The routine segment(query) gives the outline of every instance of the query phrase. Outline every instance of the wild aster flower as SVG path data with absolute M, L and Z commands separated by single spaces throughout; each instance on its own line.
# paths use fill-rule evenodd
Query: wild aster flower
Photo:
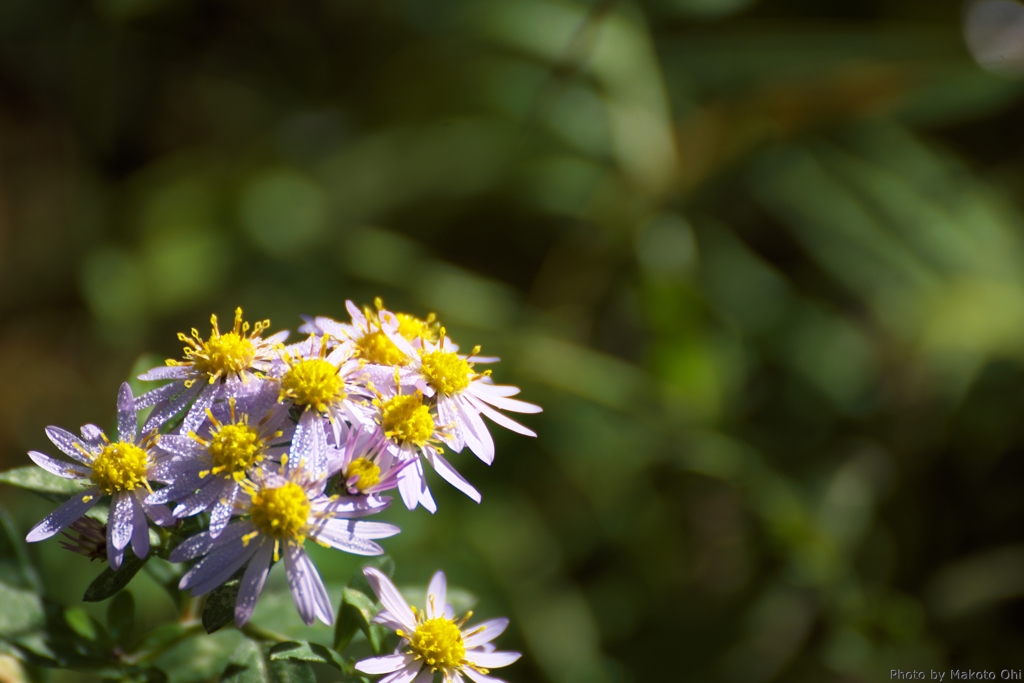
M 106 542 L 107 527 L 94 519 L 84 516 L 71 524 L 66 530 L 60 533 L 71 542 L 60 541 L 61 546 L 65 549 L 86 556 L 92 561 L 98 559 L 102 561 L 107 561 Z M 68 534 L 68 530 L 72 531 L 76 535 Z
M 515 386 L 494 385 L 489 372 L 479 373 L 474 372 L 474 363 L 494 363 L 498 358 L 478 357 L 479 347 L 474 348 L 469 356 L 459 355 L 442 328 L 437 343 L 423 338 L 418 349 L 399 335 L 389 333 L 389 338 L 407 357 L 409 365 L 401 370 L 400 381 L 410 382 L 426 396 L 436 396 L 437 413 L 439 421 L 446 429 L 445 443 L 457 453 L 467 446 L 487 464 L 492 464 L 494 456 L 494 442 L 480 415 L 485 415 L 494 422 L 520 434 L 536 437 L 536 433 L 499 412 L 496 408 L 522 413 L 537 413 L 543 411 L 539 406 L 510 398 L 521 391 Z
M 146 498 L 149 503 L 178 502 L 173 513 L 178 519 L 210 510 L 210 533 L 215 539 L 227 525 L 247 475 L 265 460 L 279 460 L 285 451 L 292 430 L 288 418 L 288 407 L 277 402 L 278 389 L 272 382 L 262 382 L 259 392 L 233 398 L 208 410 L 208 420 L 199 434 L 190 431 L 187 436 L 169 434 L 161 437 L 157 448 L 173 456 L 158 463 L 151 472 L 153 478 L 169 485 Z
M 383 325 L 390 325 L 392 333 L 396 333 L 416 346 L 420 338 L 436 341 L 439 326 L 433 313 L 429 314 L 425 320 L 405 313 L 391 313 L 384 308 L 382 300 L 378 297 L 375 301 L 375 311 L 366 306 L 361 312 L 352 301 L 346 301 L 346 307 L 351 317 L 351 324 L 341 323 L 326 317 L 306 318 L 306 324 L 299 328 L 300 332 L 327 335 L 340 342 L 351 341 L 355 344 L 357 356 L 368 363 L 384 366 L 403 366 L 409 364 L 405 354 L 393 344 L 383 329 Z
M 280 357 L 272 371 L 279 387 L 279 401 L 288 403 L 301 412 L 296 428 L 294 439 L 300 442 L 311 438 L 321 439 L 323 432 L 323 422 L 320 418 L 325 416 L 333 427 L 336 442 L 340 440 L 340 428 L 345 422 L 371 424 L 367 407 L 369 395 L 359 376 L 360 362 L 352 357 L 353 349 L 351 343 L 344 343 L 329 351 L 328 338 L 311 336 L 305 341 L 279 350 Z M 322 475 L 326 470 L 326 461 L 311 461 L 306 465 Z M 325 453 L 321 448 L 316 453 Z
M 282 331 L 264 339 L 260 335 L 271 325 L 269 320 L 256 322 L 250 334 L 250 324 L 243 321 L 241 308 L 236 308 L 233 328 L 221 335 L 216 315 L 211 315 L 212 332 L 205 341 L 196 329 L 191 329 L 191 337 L 179 332 L 178 339 L 188 345 L 184 349 L 184 360 L 167 359 L 166 366 L 154 368 L 138 378 L 145 381 L 175 380 L 139 397 L 136 405 L 139 410 L 155 406 L 145 425 L 146 430 L 158 427 L 181 411 L 190 401 L 195 400 L 183 423 L 184 433 L 198 429 L 205 416 L 205 411 L 220 396 L 237 396 L 245 391 L 258 374 L 269 369 L 275 355 L 274 349 L 288 337 L 288 330 Z
M 413 510 L 419 503 L 433 513 L 436 509 L 436 504 L 428 488 L 419 457 L 420 453 L 440 476 L 479 504 L 481 498 L 480 493 L 441 456 L 441 442 L 447 436 L 438 424 L 431 409 L 431 403 L 424 400 L 423 393 L 419 390 L 404 394 L 400 393 L 401 385 L 400 378 L 396 376 L 393 388 L 381 394 L 373 402 L 377 410 L 375 418 L 387 440 L 387 448 L 402 462 L 414 461 L 409 467 L 404 468 L 399 477 L 399 490 L 408 509 Z
M 520 652 L 496 651 L 489 644 L 507 628 L 508 620 L 504 618 L 490 620 L 473 627 L 463 628 L 473 612 L 457 621 L 453 618 L 453 610 L 446 602 L 446 578 L 442 571 L 435 573 L 429 585 L 425 611 L 411 607 L 387 576 L 369 566 L 363 571 L 384 608 L 373 620 L 385 625 L 402 638 L 394 654 L 362 660 L 356 663 L 355 668 L 363 673 L 388 675 L 378 683 L 431 683 L 436 672 L 442 672 L 445 683 L 463 683 L 463 674 L 476 683 L 504 683 L 499 679 L 489 676 L 489 669 L 508 666 L 520 658 Z
M 343 439 L 340 446 L 328 452 L 328 477 L 337 477 L 337 489 L 348 495 L 357 496 L 374 496 L 398 486 L 398 476 L 409 463 L 397 461 L 386 448 L 387 441 L 382 431 L 359 425 L 345 427 L 342 431 Z
M 46 429 L 47 436 L 62 451 L 80 464 L 67 463 L 34 451 L 29 453 L 32 460 L 44 469 L 61 477 L 86 481 L 88 487 L 68 500 L 37 524 L 28 534 L 26 541 L 37 542 L 53 536 L 83 516 L 105 495 L 112 496 L 106 535 L 108 560 L 115 570 L 121 567 L 125 548 L 131 543 L 135 556 L 146 558 L 150 547 L 147 515 L 158 524 L 170 525 L 176 522 L 165 506 L 147 504 L 146 493 L 151 492 L 149 481 L 154 460 L 153 447 L 159 437 L 154 431 L 139 436 L 134 399 L 129 384 L 123 383 L 118 398 L 118 441 L 113 443 L 94 425 L 83 426 L 81 439 L 62 429 L 51 426 Z
M 386 502 L 365 497 L 355 498 L 325 495 L 326 479 L 304 468 L 305 457 L 298 455 L 293 444 L 292 456 L 283 456 L 280 472 L 257 469 L 241 507 L 249 518 L 231 523 L 216 539 L 207 531 L 186 540 L 170 554 L 171 561 L 180 562 L 206 555 L 180 580 L 180 590 L 190 589 L 195 597 L 207 593 L 226 581 L 248 561 L 249 565 L 243 575 L 235 607 L 235 623 L 242 627 L 250 618 L 273 561 L 283 559 L 293 599 L 303 621 L 310 626 L 317 617 L 326 624 L 333 623 L 334 614 L 329 596 L 315 567 L 304 549 L 307 537 L 322 545 L 361 555 L 379 555 L 384 551 L 373 539 L 388 538 L 401 530 L 392 524 L 351 519 L 383 510 Z

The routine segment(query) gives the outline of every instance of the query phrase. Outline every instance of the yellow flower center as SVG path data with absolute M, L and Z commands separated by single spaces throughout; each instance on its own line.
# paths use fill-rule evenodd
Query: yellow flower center
M 250 511 L 250 519 L 260 532 L 278 540 L 296 540 L 301 543 L 305 538 L 304 530 L 309 517 L 310 505 L 307 495 L 300 485 L 289 482 L 278 488 L 261 490 L 253 496 Z
M 448 395 L 460 392 L 469 385 L 472 372 L 470 364 L 454 352 L 435 351 L 422 355 L 422 373 L 431 387 L 440 392 Z
M 399 322 L 398 332 L 404 338 L 410 341 L 421 337 L 428 341 L 434 342 L 438 340 L 438 323 L 434 321 L 433 314 L 426 321 L 405 313 L 397 313 L 396 316 Z
M 417 655 L 430 667 L 435 671 L 439 671 L 460 668 L 464 660 L 466 651 L 460 630 L 454 621 L 440 617 L 427 620 L 419 624 L 409 639 L 411 649 Z
M 229 332 L 222 335 L 213 334 L 205 343 L 202 350 L 195 352 L 192 356 L 193 367 L 200 372 L 213 376 L 217 376 L 241 372 L 250 366 L 255 356 L 255 347 L 250 339 L 234 332 Z
M 265 446 L 256 429 L 245 423 L 224 424 L 214 433 L 207 449 L 212 457 L 215 473 L 223 472 L 235 478 L 239 478 L 262 458 Z
M 119 442 L 108 444 L 92 462 L 91 481 L 99 487 L 105 495 L 121 491 L 130 491 L 140 486 L 146 486 L 146 473 L 148 466 L 148 454 L 144 449 L 131 443 Z
M 381 404 L 381 422 L 386 435 L 397 442 L 408 442 L 418 446 L 423 446 L 434 433 L 435 424 L 428 407 L 423 405 L 421 393 L 417 392 L 409 395 L 398 395 Z
M 302 360 L 291 367 L 281 380 L 282 398 L 288 398 L 301 407 L 311 407 L 321 412 L 345 398 L 344 383 L 335 366 L 323 359 Z
M 405 354 L 389 339 L 383 331 L 377 330 L 362 336 L 356 343 L 359 350 L 360 357 L 371 363 L 390 366 L 402 366 L 407 365 L 409 361 Z
M 364 458 L 358 458 L 349 464 L 345 477 L 346 482 L 354 477 L 358 477 L 355 487 L 362 493 L 379 482 L 380 470 L 379 466 Z

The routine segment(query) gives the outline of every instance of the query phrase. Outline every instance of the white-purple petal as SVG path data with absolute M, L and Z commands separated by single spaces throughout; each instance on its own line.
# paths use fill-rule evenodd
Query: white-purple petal
M 245 520 L 230 525 L 216 538 L 212 537 L 209 532 L 202 532 L 187 539 L 174 548 L 169 556 L 170 562 L 182 562 L 194 559 L 209 552 L 215 547 L 233 543 L 254 529 L 253 525 Z
M 186 434 L 198 430 L 206 418 L 206 410 L 213 405 L 214 400 L 222 387 L 217 381 L 213 383 L 205 385 L 199 393 L 194 404 L 189 410 L 182 425 L 182 433 Z
M 269 572 L 273 553 L 274 543 L 267 542 L 262 545 L 253 557 L 242 578 L 235 606 L 234 615 L 236 625 L 240 628 L 248 622 L 252 615 L 258 598 L 262 590 Z
M 466 653 L 467 660 L 484 668 L 499 668 L 510 665 L 516 661 L 521 657 L 521 653 L 508 651 L 483 652 L 481 651 L 468 650 Z
M 90 478 L 90 470 L 80 465 L 69 463 L 52 458 L 42 453 L 35 451 L 30 451 L 28 454 L 32 461 L 45 470 L 56 475 L 67 479 L 84 478 Z
M 386 674 L 394 672 L 409 665 L 415 661 L 414 655 L 410 654 L 394 654 L 361 660 L 355 664 L 355 669 L 364 673 L 373 674 Z
M 469 649 L 488 643 L 505 631 L 509 623 L 508 618 L 496 618 L 481 623 L 466 630 L 463 634 L 463 641 L 466 648 Z
M 444 608 L 446 604 L 447 596 L 447 584 L 445 575 L 443 571 L 438 570 L 433 576 L 429 584 L 428 588 L 426 605 L 427 617 L 431 619 L 443 616 Z
M 86 465 L 91 465 L 92 459 L 88 456 L 93 453 L 95 449 L 90 447 L 83 441 L 73 434 L 63 429 L 54 426 L 50 426 L 45 429 L 45 432 L 53 444 L 65 454 Z
M 309 557 L 300 546 L 289 544 L 284 556 L 287 578 L 292 596 L 301 618 L 308 625 L 312 625 L 317 616 L 328 625 L 333 624 L 334 616 L 331 602 L 320 576 Z
M 138 423 L 133 395 L 129 384 L 126 382 L 121 385 L 118 395 L 117 412 L 118 437 L 121 442 L 135 444 L 137 437 Z
M 398 590 L 387 576 L 375 568 L 366 566 L 363 571 L 371 587 L 383 606 L 401 625 L 406 632 L 412 633 L 416 627 L 416 620 L 410 607 Z
M 132 497 L 135 499 L 132 501 L 133 521 L 133 527 L 131 541 L 132 549 L 137 558 L 143 559 L 147 557 L 150 548 L 149 529 L 145 511 L 140 498 L 142 497 L 141 492 L 133 492 Z
M 436 452 L 428 456 L 428 460 L 438 474 L 446 481 L 469 497 L 477 503 L 481 503 L 481 494 L 444 459 L 439 453 Z
M 81 517 L 99 501 L 99 490 L 93 487 L 75 495 L 61 505 L 33 527 L 26 538 L 26 542 L 36 542 L 44 540 L 58 533 Z

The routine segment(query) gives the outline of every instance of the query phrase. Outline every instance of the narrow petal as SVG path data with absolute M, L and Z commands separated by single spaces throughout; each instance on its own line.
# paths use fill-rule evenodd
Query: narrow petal
M 465 444 L 465 439 L 463 435 L 463 430 L 459 416 L 455 408 L 455 399 L 439 394 L 437 403 L 438 419 L 440 425 L 448 426 L 451 430 L 450 435 L 444 440 L 454 452 L 461 452 Z
M 375 674 L 385 674 L 394 672 L 409 665 L 415 661 L 414 655 L 408 654 L 394 654 L 385 656 L 371 658 L 359 661 L 355 665 L 355 669 L 364 673 Z
M 324 421 L 313 411 L 306 411 L 300 418 L 294 433 L 287 468 L 291 471 L 301 466 L 319 478 L 325 476 L 327 471 L 327 450 L 326 433 L 324 429 Z
M 402 626 L 404 630 L 410 633 L 414 631 L 416 626 L 416 620 L 409 605 L 398 590 L 387 576 L 373 567 L 365 567 L 363 571 L 374 592 L 384 607 Z
M 285 562 L 287 577 L 292 596 L 301 617 L 306 625 L 312 625 L 316 617 L 328 625 L 333 624 L 334 617 L 332 605 L 319 573 L 308 556 L 302 548 L 296 545 L 289 545 L 285 554 Z
M 179 383 L 171 383 L 147 392 L 135 398 L 134 404 L 137 411 L 140 411 L 150 407 L 175 395 L 183 386 Z
M 436 472 L 446 481 L 469 497 L 477 503 L 481 503 L 481 494 L 464 478 L 437 452 L 427 458 Z
M 493 409 L 481 399 L 468 392 L 465 397 L 475 409 L 496 423 L 514 432 L 528 436 L 535 437 L 536 433 L 532 430 Z
M 32 461 L 48 472 L 67 479 L 84 478 L 89 478 L 90 474 L 90 470 L 82 466 L 57 460 L 37 451 L 30 451 L 28 454 Z
M 210 524 L 210 532 L 213 537 L 218 537 L 227 525 L 234 511 L 235 500 L 239 491 L 238 485 L 232 480 L 222 485 L 221 492 L 221 497 L 214 506 L 211 513 Z
M 446 578 L 444 572 L 439 570 L 433 576 L 428 587 L 426 607 L 428 618 L 432 619 L 438 617 L 443 616 L 444 608 L 447 598 L 447 587 Z
M 138 376 L 138 379 L 145 381 L 158 381 L 172 379 L 183 379 L 187 377 L 190 370 L 188 367 L 176 366 L 157 366 L 143 374 Z
M 380 624 L 393 631 L 404 630 L 405 627 L 392 616 L 386 609 L 382 609 L 378 614 L 373 617 L 372 622 Z
M 134 517 L 133 522 L 133 528 L 131 542 L 132 549 L 137 558 L 143 559 L 147 557 L 150 548 L 149 529 L 145 511 L 142 504 L 141 499 L 144 493 L 140 492 L 131 494 L 132 502 L 132 508 Z
M 27 542 L 38 542 L 53 536 L 74 522 L 81 517 L 98 502 L 100 494 L 98 488 L 92 487 L 70 498 L 32 528 L 26 538 Z
M 540 406 L 515 399 L 508 398 L 504 395 L 494 392 L 495 385 L 489 385 L 485 383 L 477 381 L 472 383 L 467 389 L 467 393 L 471 394 L 483 401 L 501 409 L 524 414 L 532 414 L 544 412 Z
M 206 418 L 206 411 L 213 403 L 221 388 L 220 383 L 217 382 L 204 386 L 197 396 L 196 400 L 183 421 L 181 430 L 184 435 L 198 430 Z
M 170 434 L 160 436 L 157 446 L 159 449 L 171 454 L 185 458 L 195 458 L 197 455 L 205 450 L 202 445 L 197 442 L 193 439 L 185 436 Z
M 236 625 L 240 628 L 246 624 L 251 617 L 270 570 L 270 565 L 273 555 L 273 543 L 267 542 L 262 545 L 253 557 L 241 580 L 234 613 Z
M 226 581 L 253 556 L 263 543 L 258 540 L 245 545 L 241 540 L 218 547 L 187 572 L 179 583 L 179 590 L 191 589 L 194 598 L 202 595 L 218 587 Z
M 466 659 L 471 662 L 483 668 L 498 668 L 510 665 L 516 661 L 521 657 L 521 653 L 508 651 L 485 652 L 470 650 L 466 652 Z
M 120 491 L 113 495 L 108 522 L 109 534 L 115 548 L 122 551 L 130 542 L 134 526 L 135 515 L 134 510 L 134 498 L 130 492 Z
M 481 673 L 472 669 L 472 668 L 467 667 L 462 670 L 474 683 L 506 683 L 504 680 Z
M 383 549 L 376 543 L 354 533 L 342 526 L 327 524 L 314 531 L 311 536 L 318 542 L 337 549 L 354 554 L 368 556 L 374 556 L 383 554 Z
M 466 429 L 465 436 L 467 446 L 484 462 L 489 465 L 493 462 L 494 454 L 494 444 L 490 433 L 479 414 L 468 401 L 456 399 L 455 403 L 457 412 L 463 420 L 463 424 Z
M 179 394 L 167 401 L 157 404 L 144 424 L 143 428 L 143 432 L 149 432 L 150 430 L 157 429 L 174 416 L 178 414 L 201 390 L 202 386 L 198 381 L 192 387 L 186 388 Z
M 138 427 L 138 421 L 132 392 L 129 384 L 126 382 L 121 385 L 118 396 L 117 410 L 118 414 L 118 437 L 121 442 L 134 444 L 136 442 Z
M 222 534 L 215 538 L 211 536 L 209 532 L 203 532 L 187 539 L 174 548 L 169 557 L 171 562 L 182 562 L 194 559 L 208 553 L 215 547 L 229 544 L 236 541 L 254 529 L 251 523 L 243 521 L 229 525 Z
M 429 672 L 431 681 L 433 677 L 433 671 L 429 668 L 422 666 L 422 662 L 416 661 L 407 667 L 399 670 L 379 680 L 377 683 L 410 683 L 423 671 Z
M 72 433 L 58 427 L 52 426 L 48 426 L 45 431 L 48 437 L 54 445 L 64 453 L 81 463 L 87 465 L 91 465 L 92 460 L 90 456 L 94 450 Z
M 122 566 L 125 550 L 116 548 L 113 542 L 113 538 L 108 527 L 107 540 L 107 558 L 110 566 L 114 571 L 118 571 Z
M 491 641 L 505 631 L 509 623 L 508 618 L 498 618 L 489 620 L 470 628 L 463 635 L 463 640 L 466 648 L 470 649 Z
M 405 467 L 398 475 L 398 489 L 404 503 L 409 510 L 414 510 L 418 504 L 420 491 L 424 486 L 421 467 L 417 464 Z

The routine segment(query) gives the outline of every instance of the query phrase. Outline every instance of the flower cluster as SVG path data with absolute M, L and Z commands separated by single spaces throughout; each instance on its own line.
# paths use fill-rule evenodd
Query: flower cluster
M 137 397 L 126 382 L 120 388 L 117 405 L 117 435 L 114 441 L 95 425 L 84 425 L 79 436 L 54 426 L 45 430 L 52 443 L 75 463 L 31 451 L 32 460 L 50 473 L 85 483 L 82 489 L 29 531 L 27 541 L 42 541 L 69 527 L 79 535 L 64 547 L 122 566 L 128 545 L 139 559 L 150 553 L 150 523 L 173 528 L 192 515 L 209 522 L 204 531 L 183 540 L 166 555 L 173 562 L 197 561 L 181 578 L 180 587 L 198 597 L 241 575 L 234 617 L 240 627 L 249 620 L 272 565 L 283 559 L 293 599 L 304 623 L 333 622 L 334 611 L 320 576 L 304 548 L 307 541 L 367 557 L 384 553 L 377 541 L 399 533 L 396 525 L 365 520 L 390 505 L 389 490 L 396 489 L 407 508 L 437 509 L 425 476 L 424 461 L 449 483 L 479 503 L 481 494 L 441 455 L 444 446 L 457 453 L 467 447 L 488 465 L 494 460 L 494 444 L 483 417 L 526 436 L 535 433 L 498 411 L 537 413 L 541 408 L 512 398 L 519 389 L 493 383 L 490 371 L 476 368 L 498 359 L 480 356 L 479 346 L 464 355 L 432 315 L 424 319 L 387 310 L 378 299 L 375 307 L 361 310 L 348 301 L 349 323 L 322 317 L 305 319 L 302 341 L 286 346 L 287 330 L 264 337 L 270 321 L 248 325 L 238 308 L 231 329 L 222 333 L 214 315 L 210 336 L 180 334 L 185 356 L 144 373 L 139 380 L 165 383 Z M 505 627 L 499 620 L 465 632 L 445 609 L 444 574 L 435 575 L 425 613 L 412 611 L 383 574 L 367 568 L 367 576 L 385 607 L 377 621 L 393 627 L 402 639 L 399 654 L 365 661 L 364 671 L 393 674 L 385 680 L 427 680 L 438 670 L 449 680 L 461 680 L 459 671 L 482 683 L 488 680 L 486 667 L 515 661 L 512 653 L 495 653 L 487 643 Z M 98 503 L 110 501 L 105 525 L 85 515 Z M 138 419 L 148 410 L 141 430 Z

